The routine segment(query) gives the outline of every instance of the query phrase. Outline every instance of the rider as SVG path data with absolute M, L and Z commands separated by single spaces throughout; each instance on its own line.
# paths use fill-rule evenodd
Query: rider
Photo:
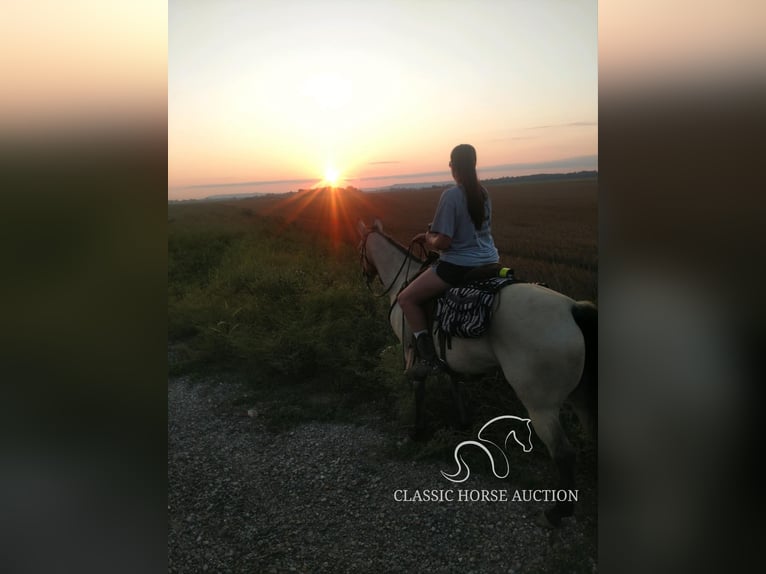
M 456 185 L 447 189 L 442 193 L 432 222 L 427 232 L 416 235 L 412 240 L 440 253 L 439 262 L 421 274 L 398 295 L 398 301 L 408 325 L 415 336 L 418 358 L 406 373 L 410 378 L 419 379 L 443 369 L 443 363 L 437 358 L 432 336 L 428 330 L 426 314 L 421 305 L 430 299 L 439 295 L 452 286 L 458 285 L 472 268 L 499 262 L 499 256 L 491 234 L 491 202 L 487 191 L 479 182 L 476 171 L 476 150 L 472 145 L 460 144 L 452 150 L 449 163 Z

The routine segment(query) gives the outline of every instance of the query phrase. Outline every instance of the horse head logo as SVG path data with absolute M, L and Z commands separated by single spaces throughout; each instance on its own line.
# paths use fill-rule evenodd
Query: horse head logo
M 441 472 L 444 477 L 454 483 L 462 483 L 470 477 L 470 469 L 460 453 L 469 447 L 476 447 L 488 456 L 494 476 L 501 479 L 508 477 L 510 470 L 510 465 L 506 454 L 509 442 L 511 438 L 527 453 L 532 451 L 532 438 L 531 419 L 518 417 L 511 415 L 503 415 L 492 419 L 483 425 L 477 434 L 477 440 L 462 441 L 454 450 L 454 458 L 458 467 L 454 474 L 449 474 L 443 471 Z M 504 434 L 505 438 L 502 446 L 481 435 L 494 431 L 500 431 Z M 505 464 L 500 469 L 496 463 L 501 461 Z

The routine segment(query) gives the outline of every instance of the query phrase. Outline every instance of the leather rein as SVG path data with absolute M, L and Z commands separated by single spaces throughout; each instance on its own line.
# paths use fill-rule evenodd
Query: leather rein
M 405 254 L 401 265 L 391 282 L 381 294 L 375 294 L 372 290 L 371 284 L 375 275 L 379 275 L 377 268 L 368 258 L 366 254 L 366 248 L 368 237 L 377 230 L 373 228 L 367 231 L 363 238 L 360 250 L 360 263 L 367 287 L 374 296 L 380 298 L 388 294 L 396 283 L 403 270 L 407 268 L 406 274 L 408 274 L 412 260 L 411 256 L 415 242 L 411 242 Z M 421 261 L 421 272 L 429 266 L 439 255 L 434 256 L 430 255 L 426 252 L 426 259 Z M 388 315 L 390 323 L 392 311 L 397 304 L 396 297 L 389 307 Z M 402 313 L 401 338 L 403 342 L 405 329 L 405 319 Z M 403 345 L 402 349 L 403 353 L 402 358 L 403 366 L 406 367 L 407 363 L 405 346 Z M 400 292 L 411 282 L 407 279 L 398 291 Z M 374 268 L 376 273 L 368 273 L 367 268 Z M 421 246 L 424 252 L 426 250 Z M 384 234 L 384 238 L 388 239 Z
M 372 291 L 371 284 L 375 274 L 367 272 L 367 268 L 371 267 L 376 270 L 377 275 L 377 268 L 368 258 L 366 252 L 367 240 L 371 234 L 378 231 L 375 229 L 371 229 L 364 235 L 360 251 L 360 263 L 367 287 L 376 297 L 384 297 L 389 293 L 406 267 L 406 274 L 408 274 L 412 261 L 411 257 L 415 243 L 411 242 L 405 254 L 401 265 L 391 282 L 382 293 L 377 294 Z M 410 282 L 406 280 L 399 291 L 403 290 Z

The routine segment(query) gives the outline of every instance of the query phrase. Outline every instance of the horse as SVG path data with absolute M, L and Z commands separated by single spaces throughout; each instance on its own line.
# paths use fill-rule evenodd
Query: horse
M 559 418 L 562 405 L 568 400 L 586 432 L 595 437 L 597 392 L 597 307 L 591 302 L 574 300 L 545 286 L 529 283 L 515 283 L 501 289 L 496 295 L 490 325 L 482 336 L 475 338 L 452 338 L 446 357 L 436 350 L 452 372 L 461 376 L 479 375 L 500 370 L 526 409 L 536 434 L 545 445 L 558 470 L 559 488 L 569 490 L 574 488 L 575 451 L 564 431 Z M 382 223 L 377 218 L 369 228 L 362 220 L 358 221 L 360 263 L 368 286 L 376 276 L 385 287 L 381 296 L 388 295 L 390 303 L 389 323 L 404 349 L 410 341 L 411 335 L 397 301 L 398 293 L 420 272 L 423 261 L 408 249 L 384 232 Z M 562 518 L 573 515 L 573 501 L 563 501 L 544 511 L 543 521 L 546 526 L 559 527 Z M 412 381 L 415 391 L 416 431 L 423 428 L 423 401 L 425 381 Z M 451 377 L 454 395 L 457 377 Z

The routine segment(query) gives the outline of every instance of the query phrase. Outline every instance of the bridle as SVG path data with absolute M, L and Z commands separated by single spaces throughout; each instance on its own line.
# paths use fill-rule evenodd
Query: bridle
M 359 247 L 360 253 L 360 263 L 367 287 L 376 297 L 383 297 L 388 294 L 396 283 L 402 272 L 406 268 L 405 276 L 409 276 L 409 271 L 413 258 L 411 257 L 415 242 L 411 242 L 405 254 L 401 265 L 391 282 L 381 294 L 375 294 L 372 290 L 371 283 L 374 278 L 379 275 L 377 269 L 367 256 L 366 250 L 368 238 L 373 232 L 381 232 L 374 227 L 366 230 Z M 425 260 L 420 263 L 421 271 L 425 269 L 433 260 L 425 250 L 422 245 L 418 243 L 423 250 L 426 256 Z M 388 315 L 390 322 L 392 313 L 398 301 L 394 299 L 389 307 Z M 402 313 L 401 322 L 401 339 L 403 340 L 405 329 L 405 318 Z M 403 365 L 406 366 L 407 361 L 405 348 L 403 346 Z M 399 291 L 400 292 L 409 284 L 410 280 L 405 280 Z M 383 237 L 390 241 L 393 241 L 381 233 Z
M 405 275 L 409 275 L 409 271 L 412 260 L 412 253 L 415 243 L 411 242 L 405 254 L 401 265 L 391 282 L 382 293 L 376 294 L 372 291 L 371 283 L 375 277 L 379 275 L 376 267 L 369 259 L 366 252 L 367 242 L 370 235 L 378 231 L 377 229 L 373 228 L 367 230 L 361 241 L 360 248 L 360 263 L 367 287 L 377 297 L 383 297 L 389 293 L 406 267 Z M 409 283 L 406 280 L 402 289 Z

